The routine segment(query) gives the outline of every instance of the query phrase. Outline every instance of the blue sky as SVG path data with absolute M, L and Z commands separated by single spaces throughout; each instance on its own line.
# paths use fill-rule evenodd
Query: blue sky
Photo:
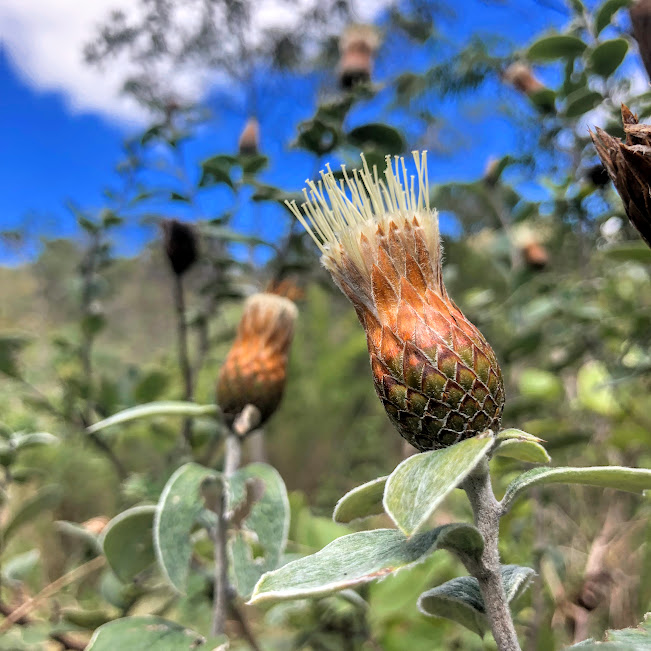
M 19 4 L 22 22 L 6 10 L 0 13 L 0 142 L 3 190 L 0 194 L 0 230 L 24 227 L 32 238 L 75 235 L 75 220 L 65 206 L 69 200 L 90 211 L 103 206 L 103 190 L 120 182 L 114 169 L 122 154 L 122 140 L 143 128 L 142 115 L 109 91 L 109 79 L 114 80 L 120 71 L 102 72 L 84 69 L 74 58 L 76 49 L 61 57 L 61 68 L 52 65 L 50 57 L 57 57 L 56 39 L 51 53 L 43 49 L 47 39 L 38 30 L 28 31 L 30 14 Z M 469 136 L 456 153 L 430 157 L 430 176 L 437 181 L 477 178 L 488 160 L 513 150 L 519 134 L 493 107 L 503 101 L 523 102 L 515 92 L 493 81 L 464 104 L 450 98 L 429 109 L 447 119 L 459 112 L 470 121 Z M 447 16 L 437 27 L 450 40 L 464 40 L 474 33 L 492 33 L 517 46 L 526 45 L 534 35 L 549 28 L 562 26 L 569 16 L 562 0 L 484 2 L 480 0 L 465 0 L 456 4 L 456 16 Z M 261 121 L 261 150 L 272 158 L 273 167 L 263 173 L 261 180 L 292 190 L 299 189 L 314 165 L 306 154 L 288 149 L 297 122 L 310 116 L 315 108 L 314 80 L 297 81 L 288 96 L 278 95 L 278 101 L 265 111 Z M 236 110 L 224 110 L 219 95 L 204 87 L 205 99 L 217 116 L 188 148 L 188 160 L 197 161 L 215 153 L 233 153 L 246 115 Z M 378 80 L 389 77 L 402 67 L 414 69 L 423 68 L 430 56 L 416 47 L 410 52 L 380 52 L 376 73 Z M 261 213 L 244 208 L 237 217 L 236 225 L 246 231 L 261 219 L 263 233 L 272 238 L 284 229 L 283 218 L 271 208 L 264 208 Z M 381 96 L 351 115 L 351 126 L 378 119 L 409 129 L 401 114 L 390 110 Z M 133 222 L 118 235 L 118 250 L 126 254 L 135 253 L 152 234 L 152 229 Z M 233 202 L 224 192 L 214 195 L 204 210 L 216 214 Z M 17 255 L 0 247 L 0 263 L 14 264 L 35 253 L 34 247 Z M 323 75 L 317 80 L 323 93 L 335 92 L 333 76 Z M 15 23 L 24 26 L 19 49 L 7 29 Z M 75 2 L 57 0 L 65 11 L 75 11 Z M 33 12 L 45 0 L 30 0 Z M 87 35 L 75 35 L 82 42 Z

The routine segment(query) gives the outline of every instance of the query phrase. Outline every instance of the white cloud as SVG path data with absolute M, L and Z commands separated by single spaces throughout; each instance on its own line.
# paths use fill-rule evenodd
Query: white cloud
M 18 73 L 27 84 L 40 91 L 52 91 L 62 93 L 71 111 L 98 113 L 118 122 L 137 123 L 143 122 L 146 116 L 142 108 L 130 98 L 120 94 L 121 84 L 130 67 L 126 59 L 112 61 L 103 70 L 84 64 L 83 47 L 96 33 L 97 26 L 103 23 L 111 10 L 122 9 L 127 13 L 137 3 L 127 0 L 1 0 L 0 5 L 0 45 L 5 49 Z M 174 87 L 185 96 L 199 98 L 216 78 L 208 70 L 195 70 L 174 75 Z M 286 2 L 280 3 L 275 0 L 258 0 L 256 7 L 258 25 L 279 25 L 280 19 L 285 26 L 296 13 L 288 10 Z M 388 3 L 359 0 L 356 13 L 362 20 L 368 20 Z

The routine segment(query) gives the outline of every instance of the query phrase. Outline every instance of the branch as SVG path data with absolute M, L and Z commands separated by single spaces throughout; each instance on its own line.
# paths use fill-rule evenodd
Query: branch
M 174 274 L 174 301 L 177 319 L 177 340 L 179 364 L 181 369 L 184 385 L 184 400 L 191 401 L 193 397 L 193 375 L 189 357 L 185 299 L 182 274 Z M 192 437 L 192 420 L 186 419 L 183 425 L 183 436 L 187 444 L 190 445 Z

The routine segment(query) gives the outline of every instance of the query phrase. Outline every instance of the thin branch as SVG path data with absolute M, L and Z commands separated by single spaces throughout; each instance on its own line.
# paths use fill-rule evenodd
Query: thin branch
M 191 402 L 193 398 L 193 381 L 192 368 L 190 362 L 188 346 L 188 336 L 186 314 L 185 297 L 182 274 L 174 274 L 174 300 L 177 319 L 177 334 L 178 356 L 184 384 L 184 399 Z M 185 419 L 183 426 L 183 438 L 189 446 L 192 438 L 192 423 L 191 419 Z

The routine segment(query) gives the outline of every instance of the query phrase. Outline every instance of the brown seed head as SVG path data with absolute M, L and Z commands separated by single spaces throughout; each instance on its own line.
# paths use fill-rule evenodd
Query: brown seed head
M 359 25 L 355 24 L 348 27 L 341 36 L 339 46 L 341 56 L 338 68 L 341 87 L 348 90 L 360 83 L 368 83 L 371 78 L 374 55 L 379 45 L 379 36 L 377 30 L 372 25 Z
M 197 237 L 194 229 L 192 226 L 174 219 L 169 219 L 162 223 L 164 238 L 165 251 L 173 271 L 177 275 L 182 275 L 196 262 L 198 255 Z
M 217 402 L 224 413 L 231 422 L 249 404 L 254 405 L 260 412 L 262 424 L 272 415 L 281 401 L 286 379 L 289 348 L 293 337 L 297 309 L 294 303 L 287 298 L 269 293 L 259 293 L 247 299 L 234 342 L 220 371 L 217 388 Z
M 258 153 L 259 147 L 259 125 L 258 121 L 255 117 L 251 117 L 247 121 L 239 139 L 239 151 L 240 155 L 254 155 Z
M 626 143 L 611 136 L 601 129 L 596 127 L 596 133 L 590 132 L 595 147 L 624 204 L 627 216 L 647 244 L 651 247 L 651 125 L 639 124 L 637 117 L 626 106 L 622 104 L 622 117 L 624 130 L 626 134 Z
M 375 168 L 372 173 L 363 157 L 363 168 L 350 174 L 342 167 L 345 180 L 339 185 L 330 171 L 316 184 L 309 182 L 302 214 L 294 202 L 288 205 L 322 251 L 321 261 L 345 295 L 350 299 L 365 330 L 376 391 L 390 418 L 402 436 L 420 451 L 445 447 L 490 428 L 498 430 L 504 402 L 504 392 L 501 372 L 493 351 L 476 327 L 468 321 L 448 296 L 443 282 L 437 212 L 430 210 L 426 155 L 414 153 L 418 176 L 409 178 L 403 160 L 396 158 L 394 169 L 388 156 L 384 180 L 380 179 Z

